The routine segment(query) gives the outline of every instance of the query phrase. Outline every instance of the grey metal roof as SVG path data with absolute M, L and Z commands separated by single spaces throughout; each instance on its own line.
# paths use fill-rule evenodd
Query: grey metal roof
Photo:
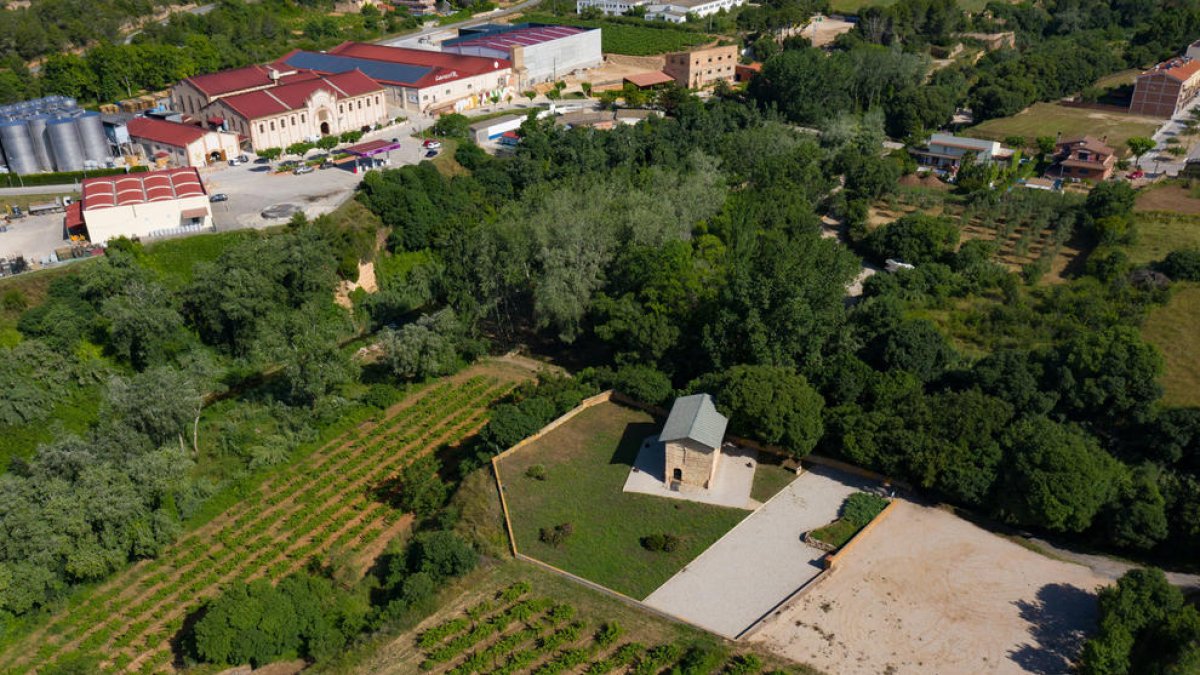
M 434 69 L 425 66 L 395 63 L 318 52 L 300 51 L 287 58 L 285 62 L 292 67 L 314 70 L 325 73 L 338 74 L 356 69 L 360 70 L 369 77 L 378 81 L 393 84 L 404 84 L 413 85 Z
M 695 394 L 676 399 L 659 436 L 660 441 L 667 442 L 685 439 L 690 439 L 712 448 L 720 448 L 728 422 L 727 418 L 720 414 L 716 409 L 711 396 L 707 394 Z

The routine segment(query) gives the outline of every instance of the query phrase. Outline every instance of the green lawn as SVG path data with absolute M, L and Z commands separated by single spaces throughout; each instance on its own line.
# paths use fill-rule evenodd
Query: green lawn
M 523 21 L 568 25 L 602 29 L 602 52 L 638 56 L 645 56 L 685 50 L 712 41 L 712 37 L 700 32 L 675 28 L 669 24 L 649 25 L 638 25 L 602 20 L 569 19 L 548 14 L 534 14 L 523 14 Z
M 795 473 L 782 467 L 776 463 L 771 462 L 777 458 L 767 457 L 760 453 L 751 491 L 751 498 L 764 503 L 789 484 L 797 477 Z
M 1055 137 L 1060 131 L 1064 138 L 1076 136 L 1090 135 L 1096 138 L 1107 137 L 1107 144 L 1123 155 L 1128 153 L 1124 141 L 1133 136 L 1151 136 L 1161 122 L 1148 118 L 1119 113 L 1077 108 L 1070 108 L 1048 103 L 1036 103 L 1025 110 L 1013 116 L 986 121 L 963 132 L 967 136 L 1001 141 L 1008 136 L 1023 136 L 1031 146 L 1037 137 Z
M 1167 305 L 1157 308 L 1150 313 L 1142 327 L 1142 335 L 1149 342 L 1157 346 L 1164 356 L 1165 370 L 1161 382 L 1165 390 L 1163 400 L 1166 405 L 1187 406 L 1200 406 L 1200 351 L 1195 348 L 1195 337 L 1200 331 L 1200 284 L 1177 284 Z
M 660 428 L 647 413 L 607 403 L 590 408 L 535 443 L 503 459 L 499 466 L 519 551 L 638 599 L 645 597 L 746 516 L 747 511 L 621 492 L 640 443 Z M 639 544 L 642 536 L 667 533 L 681 537 L 680 547 L 669 553 L 647 551 Z M 557 549 L 539 540 L 539 529 L 569 523 L 574 531 Z M 537 463 L 547 468 L 545 481 L 527 477 L 526 470 Z
M 1174 214 L 1158 212 L 1143 213 L 1135 213 L 1136 231 L 1135 241 L 1125 248 L 1132 263 L 1145 263 L 1163 259 L 1171 251 L 1186 248 L 1200 248 L 1200 217 L 1193 215 Z

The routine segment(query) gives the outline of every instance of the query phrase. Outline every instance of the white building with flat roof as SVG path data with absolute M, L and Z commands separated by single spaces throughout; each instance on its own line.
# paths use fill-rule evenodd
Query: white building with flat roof
M 69 231 L 85 230 L 86 237 L 94 243 L 102 243 L 120 236 L 146 238 L 213 228 L 209 196 L 195 167 L 182 168 L 86 179 L 81 186 L 81 200 L 69 206 L 65 223 Z

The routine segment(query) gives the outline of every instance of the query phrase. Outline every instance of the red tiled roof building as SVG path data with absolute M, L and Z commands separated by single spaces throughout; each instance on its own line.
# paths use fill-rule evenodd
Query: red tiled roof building
M 1162 118 L 1170 118 L 1200 93 L 1200 61 L 1187 57 L 1178 57 L 1159 64 L 1137 77 L 1129 111 L 1134 114 Z
M 193 166 L 197 167 L 224 161 L 240 152 L 239 137 L 235 134 L 205 129 L 198 126 L 145 117 L 135 117 L 126 124 L 131 140 L 142 146 L 147 157 L 165 156 L 170 163 L 180 167 Z
M 69 211 L 66 220 L 67 228 L 77 230 L 81 225 L 91 242 L 102 243 L 119 236 L 146 238 L 213 227 L 207 192 L 195 167 L 85 179 L 82 184 L 79 206 Z

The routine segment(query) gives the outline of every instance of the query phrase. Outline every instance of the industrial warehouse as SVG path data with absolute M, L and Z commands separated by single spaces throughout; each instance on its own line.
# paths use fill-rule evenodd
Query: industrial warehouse
M 211 229 L 213 225 L 208 194 L 195 167 L 86 179 L 81 185 L 81 199 L 68 207 L 64 225 L 70 234 L 82 235 L 92 242 L 101 243 L 120 236 L 145 238 Z
M 489 24 L 460 29 L 459 37 L 442 42 L 443 52 L 503 59 L 510 62 L 517 86 L 523 89 L 536 84 L 557 80 L 569 74 L 599 66 L 603 60 L 601 48 L 601 29 L 525 23 L 516 25 Z
M 389 105 L 404 111 L 431 114 L 462 111 L 511 97 L 515 91 L 510 61 L 501 59 L 351 42 L 346 42 L 326 52 L 296 50 L 284 56 L 274 65 L 279 69 L 305 70 L 325 74 L 336 74 L 357 70 L 387 88 Z
M 81 110 L 73 98 L 61 96 L 50 96 L 0 107 L 0 142 L 9 172 L 20 174 L 58 171 L 65 172 L 104 167 L 112 158 L 99 113 Z

